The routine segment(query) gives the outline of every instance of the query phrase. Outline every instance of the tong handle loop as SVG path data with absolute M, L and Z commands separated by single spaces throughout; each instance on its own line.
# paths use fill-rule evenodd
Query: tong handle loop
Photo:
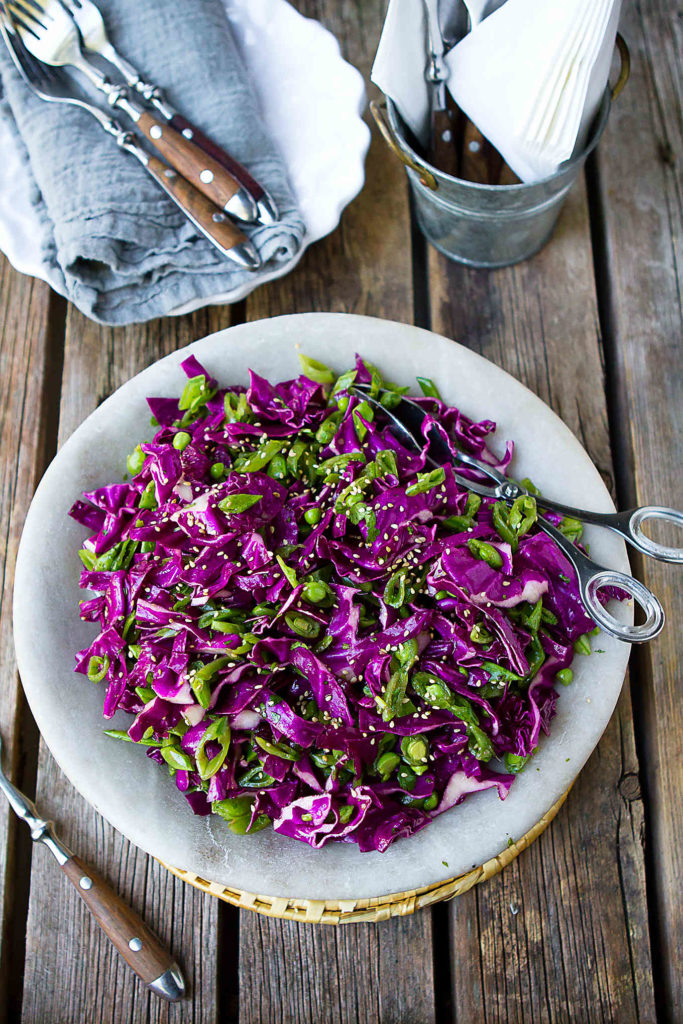
M 683 564 L 683 549 L 660 544 L 646 535 L 642 528 L 644 523 L 649 520 L 658 520 L 671 523 L 683 528 L 683 512 L 663 506 L 646 506 L 633 510 L 630 514 L 627 526 L 630 540 L 638 550 L 661 561 Z
M 665 617 L 663 609 L 659 601 L 644 584 L 632 577 L 612 569 L 598 569 L 585 583 L 582 588 L 582 595 L 586 609 L 595 622 L 608 633 L 625 642 L 636 643 L 646 642 L 657 636 L 663 628 Z M 638 604 L 645 614 L 646 618 L 644 623 L 632 625 L 618 621 L 599 600 L 599 591 L 608 586 L 616 587 L 626 592 Z

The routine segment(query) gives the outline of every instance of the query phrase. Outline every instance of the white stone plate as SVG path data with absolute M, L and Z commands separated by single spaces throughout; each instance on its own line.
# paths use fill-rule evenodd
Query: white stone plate
M 317 21 L 300 15 L 286 0 L 223 0 L 227 17 L 253 79 L 268 132 L 283 155 L 291 185 L 306 227 L 301 250 L 291 262 L 255 276 L 236 289 L 186 303 L 170 312 L 174 316 L 208 305 L 240 301 L 258 286 L 292 271 L 308 246 L 334 230 L 345 207 L 357 196 L 364 184 L 364 164 L 371 136 L 362 116 L 366 101 L 364 81 L 358 70 L 343 59 L 335 36 Z M 43 279 L 58 288 L 60 278 L 43 261 L 44 226 L 33 207 L 35 187 L 24 172 L 25 155 L 17 150 L 7 123 L 0 116 L 0 248 L 18 271 Z
M 606 512 L 614 507 L 595 467 L 573 434 L 546 405 L 504 371 L 456 343 L 411 326 L 353 315 L 312 313 L 253 322 L 216 333 L 160 360 L 128 382 L 91 414 L 62 448 L 43 478 L 29 510 L 18 555 L 14 601 L 14 627 L 19 670 L 36 721 L 57 762 L 80 793 L 132 842 L 160 859 L 220 883 L 273 896 L 321 899 L 374 897 L 437 883 L 479 865 L 528 831 L 570 785 L 596 745 L 615 707 L 626 669 L 630 647 L 600 634 L 594 641 L 595 653 L 575 660 L 575 682 L 561 691 L 552 731 L 503 803 L 493 790 L 474 795 L 413 837 L 396 842 L 385 854 L 363 853 L 353 844 L 329 845 L 318 851 L 267 830 L 252 837 L 234 837 L 220 817 L 195 817 L 166 772 L 136 747 L 103 736 L 103 690 L 73 672 L 74 652 L 90 643 L 95 627 L 78 619 L 78 548 L 87 533 L 66 515 L 73 501 L 84 491 L 121 479 L 126 456 L 140 439 L 152 436 L 145 396 L 178 396 L 185 377 L 177 365 L 192 352 L 222 384 L 247 383 L 247 367 L 278 381 L 298 374 L 297 349 L 342 370 L 351 366 L 356 350 L 378 365 L 392 380 L 413 385 L 416 373 L 433 377 L 447 400 L 475 419 L 491 418 L 499 422 L 494 447 L 510 437 L 518 443 L 513 475 L 530 476 L 548 497 Z M 606 565 L 628 572 L 624 543 L 604 530 L 586 529 L 593 555 Z M 131 722 L 122 712 L 112 723 L 121 729 Z M 632 611 L 622 606 L 619 613 L 628 622 Z

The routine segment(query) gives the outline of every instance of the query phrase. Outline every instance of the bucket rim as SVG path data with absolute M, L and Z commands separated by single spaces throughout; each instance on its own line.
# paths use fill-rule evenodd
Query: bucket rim
M 483 194 L 490 193 L 500 194 L 504 192 L 510 194 L 552 184 L 574 170 L 578 170 L 596 148 L 605 130 L 611 109 L 612 95 L 609 85 L 605 91 L 596 115 L 590 140 L 580 153 L 566 162 L 553 174 L 533 182 L 524 182 L 503 185 L 474 182 L 444 173 L 415 151 L 405 139 L 401 125 L 403 121 L 392 99 L 388 96 L 384 96 L 391 129 L 398 145 L 415 163 L 424 167 L 437 183 L 437 190 L 441 183 L 456 183 L 466 188 Z

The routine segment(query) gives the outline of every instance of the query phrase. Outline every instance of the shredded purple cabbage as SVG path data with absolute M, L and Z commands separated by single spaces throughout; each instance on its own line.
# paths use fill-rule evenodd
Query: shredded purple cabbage
M 81 603 L 81 617 L 99 624 L 98 636 L 77 657 L 76 670 L 105 685 L 104 717 L 122 709 L 134 717 L 128 732 L 109 730 L 107 735 L 146 746 L 148 756 L 167 766 L 195 814 L 219 813 L 238 835 L 268 827 L 317 848 L 334 841 L 356 842 L 361 851 L 383 850 L 479 790 L 495 788 L 503 800 L 555 715 L 556 681 L 569 683 L 575 649 L 587 653 L 593 624 L 584 611 L 572 569 L 563 554 L 536 525 L 536 500 L 526 496 L 511 507 L 478 497 L 456 485 L 450 465 L 431 472 L 424 456 L 404 448 L 369 404 L 348 391 L 354 382 L 365 383 L 389 406 L 405 391 L 383 380 L 378 370 L 358 357 L 355 369 L 338 377 L 316 361 L 302 358 L 304 372 L 298 379 L 274 385 L 252 372 L 249 387 L 220 388 L 193 356 L 181 364 L 189 380 L 180 399 L 148 399 L 158 430 L 151 442 L 142 442 L 128 458 L 129 481 L 99 488 L 75 503 L 70 514 L 91 533 L 82 548 L 81 587 L 95 594 Z M 449 442 L 504 470 L 513 456 L 511 442 L 500 460 L 486 447 L 495 423 L 475 423 L 440 400 L 433 382 L 421 380 L 427 429 L 435 423 Z M 581 524 L 550 516 L 577 543 Z

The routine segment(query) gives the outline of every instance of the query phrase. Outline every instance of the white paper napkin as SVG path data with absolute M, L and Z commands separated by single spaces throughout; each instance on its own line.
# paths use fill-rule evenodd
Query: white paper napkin
M 457 104 L 495 146 L 522 181 L 536 181 L 556 172 L 561 164 L 583 149 L 594 117 L 606 88 L 622 0 L 489 0 L 484 5 L 484 20 L 452 48 L 445 59 L 450 73 L 448 87 Z M 429 96 L 425 78 L 426 32 L 423 0 L 391 0 L 372 72 L 372 81 L 395 102 L 406 123 L 424 146 L 428 142 Z M 456 20 L 458 6 L 464 10 L 463 0 L 441 0 L 441 26 Z
M 446 58 L 450 74 L 447 86 L 456 102 L 498 150 L 522 181 L 536 181 L 552 174 L 584 144 L 606 86 L 622 0 L 509 0 L 455 47 Z

